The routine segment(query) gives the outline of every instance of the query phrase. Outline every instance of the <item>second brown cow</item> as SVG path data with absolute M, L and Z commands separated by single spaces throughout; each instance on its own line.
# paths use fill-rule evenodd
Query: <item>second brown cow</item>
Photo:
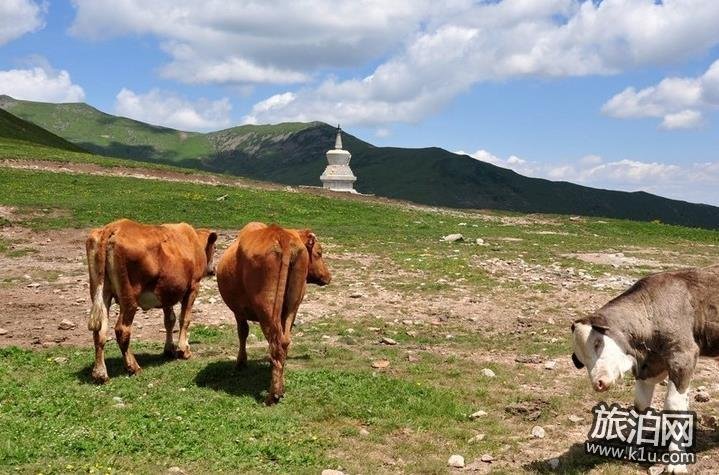
M 101 383 L 109 380 L 104 358 L 108 313 L 113 299 L 119 304 L 120 311 L 115 327 L 116 338 L 122 352 L 125 367 L 132 375 L 141 369 L 129 347 L 132 323 L 138 307 L 144 309 L 163 308 L 166 334 L 165 353 L 182 358 L 189 358 L 188 330 L 192 306 L 199 289 L 199 283 L 202 278 L 213 273 L 213 257 L 217 233 L 203 229 L 196 229 L 185 223 L 155 226 L 142 224 L 126 219 L 121 219 L 91 232 L 86 242 L 91 296 L 93 304 L 88 322 L 88 329 L 93 332 L 95 347 L 95 362 L 91 375 L 94 380 Z M 173 306 L 181 302 L 179 338 L 177 348 L 173 344 L 172 334 L 176 319 Z
M 300 230 L 284 229 L 275 225 L 268 226 L 262 223 L 250 223 L 241 230 L 237 238 L 221 257 L 217 267 L 217 280 L 220 293 L 224 301 L 235 315 L 238 327 L 239 347 L 237 363 L 240 368 L 247 362 L 246 341 L 249 331 L 248 320 L 260 323 L 264 335 L 268 341 L 272 370 L 271 384 L 266 403 L 275 404 L 284 395 L 284 366 L 291 339 L 290 332 L 299 306 L 304 297 L 307 282 L 323 286 L 330 282 L 331 276 L 322 258 L 322 247 L 311 230 Z

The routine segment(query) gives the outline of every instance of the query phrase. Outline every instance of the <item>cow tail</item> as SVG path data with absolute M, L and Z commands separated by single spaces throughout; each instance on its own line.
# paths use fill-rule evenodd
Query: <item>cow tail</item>
M 92 305 L 88 321 L 88 330 L 93 331 L 100 331 L 109 318 L 104 296 L 105 290 L 107 251 L 108 231 L 104 229 L 93 231 L 86 241 L 86 245 Z
M 280 245 L 281 253 L 281 263 L 272 314 L 272 322 L 281 322 L 281 314 L 284 303 L 285 296 L 288 278 L 291 253 L 290 249 L 284 249 Z

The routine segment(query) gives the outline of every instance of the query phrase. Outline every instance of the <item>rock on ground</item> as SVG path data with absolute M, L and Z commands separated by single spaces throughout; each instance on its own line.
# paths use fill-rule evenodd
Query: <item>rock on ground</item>
M 450 234 L 446 236 L 445 236 L 441 239 L 446 242 L 459 242 L 464 240 L 464 238 L 462 234 L 456 233 L 458 234 Z
M 493 370 L 492 370 L 488 368 L 484 368 L 483 370 L 482 368 L 482 373 L 485 377 L 492 378 L 496 376 L 496 375 Z
M 448 460 L 448 466 L 456 468 L 463 468 L 465 465 L 465 461 L 463 456 L 461 455 L 453 454 L 455 455 L 450 456 Z
M 537 438 L 544 438 L 546 434 L 545 430 L 540 426 L 534 426 L 531 432 L 532 437 Z

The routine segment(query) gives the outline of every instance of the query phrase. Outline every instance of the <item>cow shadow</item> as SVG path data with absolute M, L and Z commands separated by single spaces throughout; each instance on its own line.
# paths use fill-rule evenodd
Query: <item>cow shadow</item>
M 195 384 L 199 387 L 207 388 L 237 396 L 250 396 L 260 403 L 264 400 L 271 381 L 271 369 L 268 361 L 262 360 L 248 360 L 246 366 L 238 369 L 234 360 L 226 360 L 211 362 L 196 375 Z
M 136 359 L 141 368 L 146 369 L 152 367 L 159 366 L 163 364 L 175 361 L 174 357 L 167 356 L 162 353 L 133 353 Z M 120 355 L 115 357 L 111 357 L 104 359 L 110 380 L 111 378 L 127 375 L 128 373 L 124 366 L 123 360 Z M 94 365 L 94 361 L 92 361 L 74 374 L 81 383 L 92 384 L 96 384 L 91 377 L 91 372 Z
M 585 451 L 585 446 L 583 442 L 573 444 L 561 455 L 531 462 L 522 466 L 527 472 L 547 474 L 554 473 L 587 473 L 599 465 L 609 463 L 618 468 L 630 465 L 642 467 L 646 469 L 653 465 L 649 463 L 638 463 L 630 462 L 592 455 L 588 455 Z M 719 429 L 701 427 L 695 430 L 695 441 L 694 451 L 698 463 L 701 453 L 719 447 Z M 551 469 L 550 461 L 555 458 L 560 461 L 557 469 Z

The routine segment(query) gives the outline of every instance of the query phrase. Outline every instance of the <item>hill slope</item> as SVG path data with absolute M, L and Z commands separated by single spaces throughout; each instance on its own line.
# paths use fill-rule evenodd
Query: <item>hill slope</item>
M 81 148 L 58 136 L 32 123 L 22 119 L 0 108 L 0 137 L 7 139 L 18 140 L 61 149 L 71 151 L 81 152 L 86 151 Z
M 577 214 L 643 220 L 660 220 L 668 223 L 719 229 L 719 208 L 668 199 L 642 192 L 631 193 L 590 188 L 570 183 L 525 177 L 512 171 L 438 148 L 411 149 L 374 146 L 345 133 L 343 137 L 346 148 L 352 152 L 352 167 L 358 177 L 356 187 L 361 192 L 433 205 L 461 208 L 487 208 L 526 212 Z M 105 155 L 136 160 L 166 163 L 294 185 L 320 185 L 319 177 L 326 164 L 324 154 L 333 142 L 335 128 L 321 122 L 268 125 L 246 125 L 206 134 L 179 131 L 106 114 L 85 104 L 51 104 L 15 100 L 6 96 L 0 96 L 0 106 L 25 119 L 33 122 L 88 150 Z

